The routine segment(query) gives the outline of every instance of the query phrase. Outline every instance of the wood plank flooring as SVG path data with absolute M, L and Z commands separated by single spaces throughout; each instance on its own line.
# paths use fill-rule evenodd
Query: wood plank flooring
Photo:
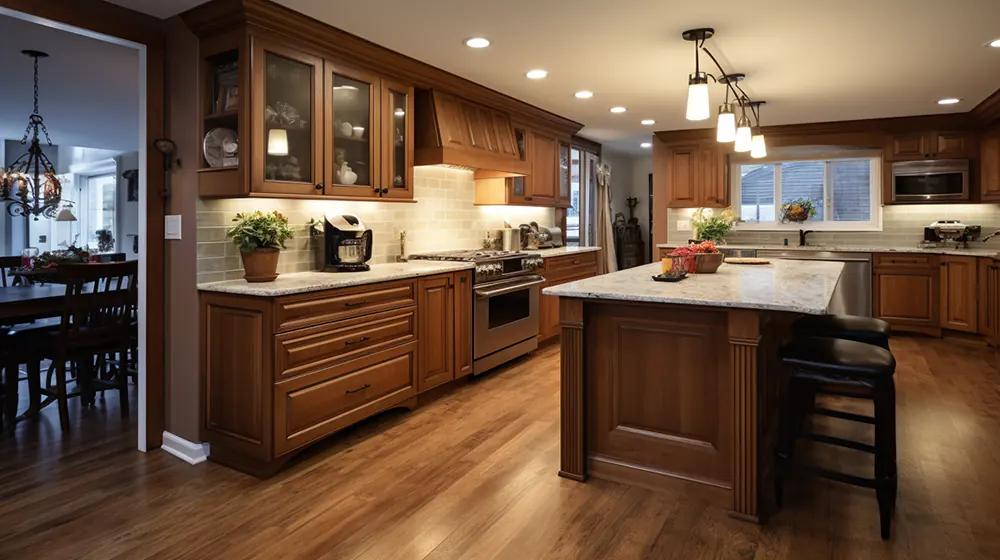
M 116 396 L 108 393 L 106 408 L 81 412 L 92 426 L 63 439 L 52 419 L 0 438 L 0 559 L 67 558 L 124 559 L 148 558 L 511 559 L 741 559 L 1000 558 L 1000 379 L 993 352 L 982 346 L 923 338 L 900 338 L 892 343 L 897 359 L 900 491 L 892 541 L 880 541 L 874 492 L 817 479 L 799 478 L 789 484 L 786 507 L 763 528 L 730 519 L 725 511 L 684 497 L 594 480 L 583 485 L 558 478 L 558 346 L 551 346 L 483 378 L 470 380 L 414 412 L 397 411 L 375 418 L 320 445 L 272 479 L 263 482 L 210 463 L 192 467 L 160 451 L 144 455 L 133 451 L 134 425 L 117 420 Z M 840 468 L 868 472 L 871 457 L 815 446 L 799 454 Z M 870 429 L 827 418 L 817 421 L 825 430 L 854 437 L 870 437 Z

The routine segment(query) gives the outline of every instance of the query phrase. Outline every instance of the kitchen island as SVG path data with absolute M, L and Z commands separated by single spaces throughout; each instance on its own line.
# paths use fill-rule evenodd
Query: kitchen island
M 655 282 L 650 278 L 661 270 L 658 263 L 548 288 L 543 293 L 560 297 L 561 345 L 561 476 L 583 482 L 591 476 L 640 486 L 695 494 L 730 509 L 732 516 L 757 523 L 773 506 L 773 452 L 776 442 L 778 401 L 783 387 L 776 350 L 791 321 L 801 314 L 826 314 L 844 267 L 840 262 L 775 261 L 768 265 L 746 266 L 723 264 L 716 274 L 692 275 L 678 283 Z

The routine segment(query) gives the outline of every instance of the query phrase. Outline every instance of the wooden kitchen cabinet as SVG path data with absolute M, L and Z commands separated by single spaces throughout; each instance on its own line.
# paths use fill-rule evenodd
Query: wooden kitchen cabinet
M 418 390 L 422 392 L 455 379 L 454 329 L 455 325 L 453 279 L 450 275 L 421 279 L 418 283 L 418 311 L 419 321 L 418 338 L 420 342 L 418 365 Z
M 558 181 L 559 188 L 557 202 L 556 206 L 567 207 L 571 206 L 571 144 L 564 140 L 559 142 Z
M 661 168 L 654 172 L 654 181 L 665 181 L 665 191 L 667 195 L 667 208 L 693 208 L 702 207 L 723 208 L 729 206 L 729 188 L 727 178 L 727 158 L 716 142 L 707 142 L 669 145 L 654 142 L 654 161 L 661 161 Z
M 993 258 L 981 258 L 979 266 L 980 273 L 979 282 L 980 293 L 979 308 L 979 331 L 985 338 L 990 345 L 996 346 L 1000 345 L 1000 262 Z
M 978 295 L 977 291 L 978 275 L 978 262 L 976 257 L 952 256 L 941 256 L 940 307 L 941 328 L 974 333 L 978 331 Z
M 532 204 L 546 206 L 554 206 L 558 197 L 559 179 L 558 171 L 559 143 L 556 139 L 542 134 L 531 132 L 528 146 L 530 151 L 531 174 L 525 178 L 525 183 L 527 194 L 524 199 Z
M 975 134 L 966 132 L 920 132 L 894 135 L 889 138 L 886 152 L 890 161 L 904 161 L 926 159 L 960 159 L 977 157 L 978 144 Z
M 895 330 L 919 332 L 939 336 L 941 331 L 940 316 L 940 281 L 941 269 L 939 257 L 935 255 L 886 253 L 874 255 L 873 284 L 873 315 L 890 323 Z
M 466 271 L 456 272 L 453 286 L 454 328 L 454 369 L 456 378 L 467 376 L 473 372 L 473 291 L 472 287 L 473 281 L 472 271 Z
M 982 202 L 1000 202 L 1000 129 L 994 129 L 984 134 L 980 147 L 980 166 L 981 170 L 980 181 L 980 194 Z
M 476 186 L 474 203 L 478 205 L 516 205 L 558 207 L 569 207 L 571 202 L 570 183 L 570 157 L 571 151 L 569 138 L 561 139 L 545 133 L 524 129 L 515 129 L 516 145 L 523 146 L 525 160 L 528 165 L 528 174 L 521 176 L 509 176 L 504 173 L 497 173 L 486 171 L 477 171 L 475 182 Z
M 589 252 L 573 253 L 544 259 L 545 265 L 539 273 L 546 279 L 543 289 L 598 275 L 598 261 L 601 256 L 601 250 Z M 559 297 L 541 294 L 539 304 L 539 341 L 543 341 L 560 334 Z

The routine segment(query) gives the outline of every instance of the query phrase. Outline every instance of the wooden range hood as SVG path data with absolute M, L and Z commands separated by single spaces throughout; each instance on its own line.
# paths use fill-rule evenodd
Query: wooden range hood
M 416 96 L 416 112 L 414 165 L 448 165 L 475 169 L 480 176 L 518 176 L 530 174 L 530 165 L 525 148 L 525 129 L 515 129 L 510 114 L 436 90 L 418 90 Z

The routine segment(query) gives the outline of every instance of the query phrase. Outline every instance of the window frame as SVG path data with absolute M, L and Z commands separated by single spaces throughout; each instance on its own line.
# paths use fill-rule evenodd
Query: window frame
M 881 154 L 870 151 L 849 150 L 847 151 L 826 151 L 797 155 L 774 155 L 768 158 L 754 159 L 735 156 L 730 166 L 730 181 L 732 208 L 735 216 L 742 218 L 742 180 L 741 169 L 744 164 L 775 164 L 774 182 L 775 222 L 740 222 L 735 226 L 735 231 L 783 232 L 804 229 L 819 231 L 836 231 L 879 232 L 883 230 L 882 211 L 882 191 L 883 175 Z M 829 209 L 833 208 L 833 194 L 829 189 L 829 167 L 824 165 L 824 220 L 799 223 L 782 223 L 779 217 L 781 201 L 781 164 L 806 161 L 861 161 L 868 161 L 871 169 L 869 191 L 870 198 L 871 218 L 865 222 L 840 222 L 827 219 Z

